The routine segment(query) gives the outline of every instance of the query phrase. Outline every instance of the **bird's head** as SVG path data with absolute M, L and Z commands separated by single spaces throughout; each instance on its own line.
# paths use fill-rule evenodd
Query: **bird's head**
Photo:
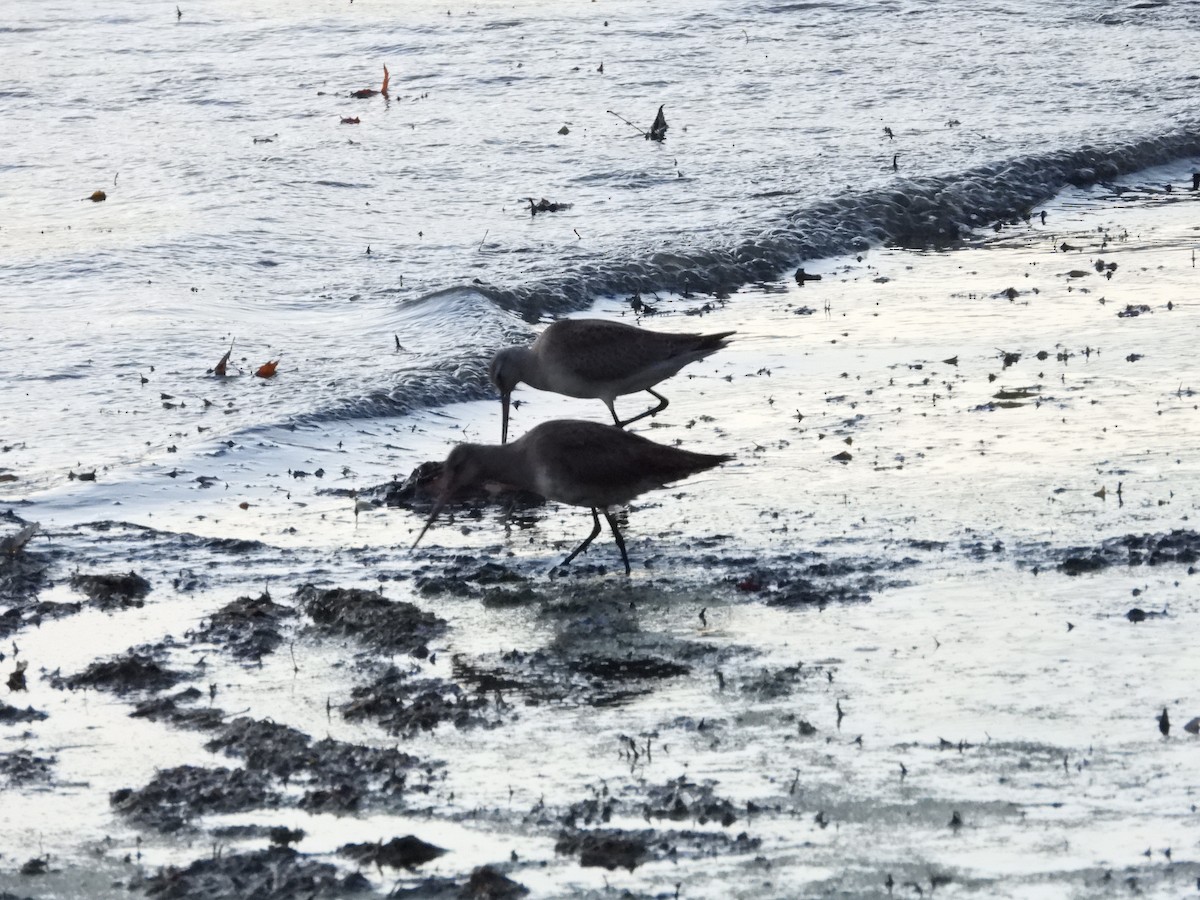
M 492 360 L 489 369 L 489 378 L 500 394 L 502 405 L 502 444 L 507 442 L 508 424 L 512 390 L 523 380 L 524 359 L 529 350 L 518 347 L 510 347 L 498 351 Z
M 433 481 L 433 488 L 436 499 L 430 515 L 412 547 L 416 547 L 434 522 L 449 500 L 462 489 L 482 483 L 485 479 L 483 460 L 478 444 L 460 444 L 453 449 L 443 464 L 441 473 Z

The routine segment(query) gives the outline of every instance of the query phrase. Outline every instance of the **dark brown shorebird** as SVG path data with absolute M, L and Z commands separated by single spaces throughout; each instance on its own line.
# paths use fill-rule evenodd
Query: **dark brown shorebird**
M 529 347 L 509 347 L 498 351 L 491 363 L 489 376 L 502 395 L 502 443 L 506 443 L 512 390 L 520 383 L 577 398 L 600 399 L 605 403 L 619 429 L 668 407 L 668 400 L 652 388 L 680 371 L 685 365 L 702 359 L 727 345 L 727 338 L 735 332 L 708 334 L 656 332 L 605 319 L 562 319 L 548 326 Z M 657 406 L 623 421 L 615 412 L 614 403 L 617 396 L 646 391 L 659 401 Z
M 552 420 L 538 425 L 509 445 L 460 444 L 451 451 L 436 482 L 437 497 L 433 511 L 413 545 L 414 549 L 456 490 L 491 482 L 533 492 L 560 503 L 590 508 L 595 523 L 592 532 L 560 565 L 567 565 L 589 546 L 602 530 L 599 517 L 602 512 L 612 531 L 628 576 L 631 572 L 625 542 L 609 509 L 626 504 L 643 492 L 661 487 L 733 459 L 726 454 L 706 454 L 658 444 L 643 437 L 605 424 L 579 420 Z

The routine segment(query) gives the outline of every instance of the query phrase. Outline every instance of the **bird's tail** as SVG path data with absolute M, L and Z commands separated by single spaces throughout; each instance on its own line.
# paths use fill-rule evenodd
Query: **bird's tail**
M 699 340 L 698 349 L 710 352 L 714 352 L 727 346 L 729 342 L 728 338 L 737 333 L 734 331 L 727 332 L 701 335 Z

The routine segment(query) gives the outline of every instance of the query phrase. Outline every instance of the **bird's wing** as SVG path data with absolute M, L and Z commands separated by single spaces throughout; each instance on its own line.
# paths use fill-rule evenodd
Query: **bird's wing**
M 570 360 L 571 369 L 581 377 L 596 382 L 622 381 L 638 370 L 653 368 L 677 356 L 695 352 L 703 348 L 703 336 L 696 334 L 677 334 L 651 331 L 622 323 L 588 320 L 587 327 L 563 329 L 552 337 L 562 357 Z
M 538 489 L 551 499 L 582 506 L 607 506 L 625 503 L 642 493 L 723 461 L 724 457 L 709 457 L 658 444 L 638 435 L 595 422 L 559 420 L 542 425 L 526 436 L 537 444 L 535 454 L 539 462 L 541 484 Z

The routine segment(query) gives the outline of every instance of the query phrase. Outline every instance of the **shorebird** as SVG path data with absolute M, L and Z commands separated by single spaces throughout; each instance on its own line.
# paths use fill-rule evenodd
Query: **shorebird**
M 729 455 L 700 453 L 660 444 L 605 424 L 579 420 L 550 420 L 535 427 L 512 443 L 501 445 L 459 444 L 451 451 L 435 484 L 437 493 L 434 508 L 412 547 L 416 547 L 452 495 L 460 489 L 492 482 L 536 493 L 556 502 L 590 508 L 595 525 L 587 538 L 560 564 L 566 566 L 590 545 L 601 531 L 600 512 L 611 528 L 628 576 L 632 573 L 624 541 L 609 508 L 624 505 L 645 491 L 656 489 L 733 459 Z
M 622 323 L 598 319 L 562 319 L 548 326 L 529 347 L 510 347 L 499 350 L 491 362 L 489 375 L 502 397 L 502 443 L 506 443 L 511 393 L 522 382 L 541 390 L 547 390 L 578 398 L 602 399 L 619 429 L 668 407 L 668 400 L 652 388 L 690 363 L 702 359 L 727 345 L 727 338 L 735 332 L 708 334 L 655 332 Z M 616 396 L 646 391 L 659 400 L 658 406 L 622 421 L 613 407 Z

